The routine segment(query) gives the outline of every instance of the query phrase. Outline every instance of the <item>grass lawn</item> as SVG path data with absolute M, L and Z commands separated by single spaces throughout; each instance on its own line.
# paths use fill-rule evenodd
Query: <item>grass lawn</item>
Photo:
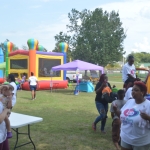
M 17 103 L 13 109 L 13 112 L 15 112 L 35 116 L 43 118 L 43 122 L 38 123 L 31 125 L 31 136 L 36 146 L 37 150 L 115 150 L 115 149 L 111 140 L 111 124 L 112 120 L 109 112 L 106 127 L 107 134 L 101 134 L 99 129 L 100 127 L 100 122 L 97 126 L 97 130 L 98 131 L 94 132 L 91 127 L 92 123 L 98 115 L 98 113 L 95 107 L 95 93 L 88 93 L 82 92 L 77 96 L 73 95 L 73 93 L 68 89 L 64 89 L 62 90 L 57 90 L 51 93 L 50 91 L 37 91 L 37 99 L 33 101 L 31 99 L 30 91 L 18 91 Z M 117 80 L 116 78 L 110 77 L 109 78 L 111 85 L 115 84 L 118 88 L 122 88 L 122 84 L 121 80 Z M 17 149 L 20 150 L 29 150 L 33 149 L 32 145 L 30 144 L 25 146 Z M 13 131 L 13 137 L 10 141 L 11 150 L 12 150 L 15 143 L 15 134 Z M 24 135 L 20 135 L 20 139 L 19 143 L 21 143 L 28 138 Z M 22 131 L 28 130 L 24 127 L 18 130 Z

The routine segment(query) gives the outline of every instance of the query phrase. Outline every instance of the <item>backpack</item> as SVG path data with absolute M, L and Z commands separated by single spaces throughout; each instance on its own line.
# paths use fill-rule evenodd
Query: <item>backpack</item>
M 112 92 L 110 94 L 108 93 L 103 93 L 102 96 L 102 100 L 108 103 L 112 103 L 113 101 L 117 99 L 117 94 Z

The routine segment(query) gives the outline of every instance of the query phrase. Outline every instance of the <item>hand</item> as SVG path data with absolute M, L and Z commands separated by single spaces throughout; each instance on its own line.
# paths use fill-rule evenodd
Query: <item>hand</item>
M 105 81 L 102 83 L 102 87 L 105 87 L 107 83 L 107 81 Z
M 7 115 L 9 113 L 9 109 L 7 108 L 4 109 L 4 110 L 6 113 Z
M 136 78 L 136 81 L 141 81 L 141 79 L 140 78 Z
M 140 113 L 140 114 L 143 119 L 150 121 L 150 116 L 143 112 Z

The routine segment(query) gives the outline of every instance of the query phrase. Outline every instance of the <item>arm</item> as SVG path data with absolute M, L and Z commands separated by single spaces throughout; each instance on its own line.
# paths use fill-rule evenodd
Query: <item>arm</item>
M 99 88 L 95 91 L 96 93 L 97 94 L 101 92 L 102 92 L 103 88 L 103 86 L 99 86 L 101 87 Z
M 29 87 L 30 85 L 30 79 L 28 79 Z
M 116 108 L 118 107 L 114 105 L 113 108 L 115 115 L 118 115 L 116 116 L 120 117 L 121 111 Z
M 150 121 L 150 116 L 143 112 L 140 112 L 141 117 L 146 120 L 149 121 Z
M 96 94 L 100 93 L 100 91 L 101 93 L 103 89 L 106 84 L 106 83 L 103 82 L 99 88 L 99 83 L 97 84 L 95 90 Z
M 2 113 L 0 115 L 0 123 L 2 123 L 6 117 L 8 112 L 8 111 L 7 107 L 6 109 L 4 109 Z
M 7 108 L 10 109 L 12 108 L 12 97 L 11 97 L 7 104 Z
M 115 115 L 114 111 L 113 106 L 114 105 L 112 101 L 112 103 L 110 109 L 112 119 L 113 119 Z
M 140 78 L 136 78 L 131 75 L 132 74 L 127 74 L 129 78 L 135 79 L 133 80 L 136 81 L 140 81 L 141 79 Z
M 40 89 L 39 83 L 40 82 L 36 81 L 38 89 L 39 87 Z
M 127 74 L 129 78 L 131 78 L 135 80 L 137 79 L 135 78 L 130 74 Z
M 119 117 L 120 117 L 121 112 L 122 111 L 118 110 L 114 113 Z

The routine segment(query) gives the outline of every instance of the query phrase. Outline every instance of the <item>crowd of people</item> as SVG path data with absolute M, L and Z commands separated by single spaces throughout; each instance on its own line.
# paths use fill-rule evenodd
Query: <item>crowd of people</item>
M 147 93 L 147 89 L 146 84 L 136 77 L 136 72 L 134 64 L 134 59 L 133 55 L 128 57 L 128 62 L 123 66 L 123 70 L 122 75 L 124 83 L 122 89 L 119 89 L 117 93 L 117 98 L 113 100 L 109 109 L 109 105 L 108 101 L 104 99 L 104 94 L 108 93 L 109 97 L 112 92 L 112 88 L 109 82 L 108 83 L 108 78 L 106 74 L 101 74 L 99 81 L 96 86 L 95 89 L 96 94 L 95 101 L 96 108 L 99 114 L 95 119 L 92 125 L 92 128 L 95 132 L 97 129 L 97 123 L 101 122 L 100 126 L 100 130 L 102 134 L 106 134 L 105 126 L 108 117 L 107 115 L 108 111 L 110 111 L 112 119 L 112 141 L 116 149 L 117 150 L 133 150 L 150 150 L 150 101 L 145 98 Z M 6 81 L 10 84 L 2 84 L 0 87 L 0 150 L 9 150 L 9 144 L 8 139 L 12 137 L 12 134 L 10 125 L 9 116 L 11 115 L 11 111 L 16 104 L 17 94 L 17 86 L 13 74 L 9 74 Z M 29 85 L 31 92 L 32 100 L 36 99 L 36 91 L 38 84 L 38 80 L 31 71 L 31 75 L 28 80 Z M 27 75 L 23 74 L 21 82 L 21 90 L 25 81 L 26 83 L 26 76 Z
M 117 95 L 117 99 L 114 99 L 114 100 L 111 104 L 110 110 L 112 119 L 112 140 L 116 149 L 117 150 L 130 150 L 150 150 L 150 101 L 145 98 L 145 97 L 147 93 L 147 88 L 145 83 L 138 78 L 136 76 L 136 70 L 134 64 L 134 59 L 133 55 L 128 57 L 128 61 L 123 67 L 122 76 L 124 84 L 123 83 L 123 88 L 118 90 Z M 99 114 L 99 115 L 94 121 L 92 125 L 92 128 L 95 132 L 97 129 L 97 123 L 101 121 L 100 129 L 101 133 L 106 133 L 105 128 L 105 126 L 107 118 L 108 107 L 108 103 L 102 96 L 104 92 L 110 93 L 112 88 L 111 87 L 110 83 L 108 82 L 108 78 L 106 74 L 101 74 L 100 79 L 95 88 L 96 95 L 95 100 L 96 107 Z M 106 89 L 107 86 L 107 91 Z

